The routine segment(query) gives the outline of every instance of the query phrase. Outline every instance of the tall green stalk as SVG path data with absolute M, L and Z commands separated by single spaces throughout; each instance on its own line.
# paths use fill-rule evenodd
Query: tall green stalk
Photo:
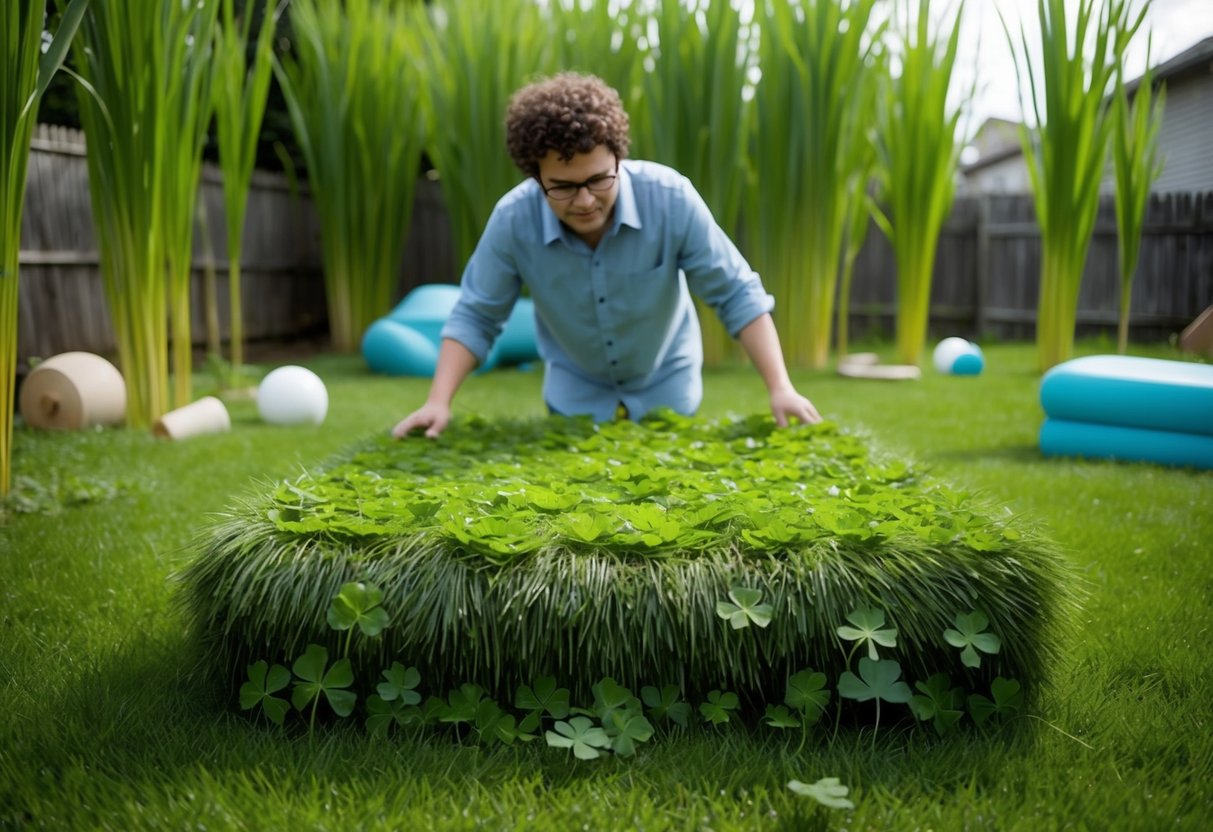
M 1147 49 L 1147 68 L 1136 89 L 1131 104 L 1123 80 L 1122 73 L 1118 73 L 1114 104 L 1113 155 L 1116 187 L 1115 205 L 1118 230 L 1120 281 L 1121 288 L 1118 327 L 1118 352 L 1123 355 L 1127 350 L 1132 285 L 1137 266 L 1144 217 L 1152 184 L 1162 173 L 1163 161 L 1159 156 L 1157 134 L 1162 122 L 1165 103 L 1165 88 L 1153 91 L 1153 74 Z
M 746 224 L 752 258 L 777 300 L 775 317 L 787 357 L 796 364 L 824 367 L 828 358 L 835 294 L 849 202 L 857 197 L 849 185 L 854 173 L 846 169 L 849 146 L 862 139 L 866 127 L 860 92 L 865 73 L 876 71 L 870 57 L 878 36 L 871 31 L 876 0 L 855 0 L 844 6 L 839 0 L 770 0 L 755 11 L 760 30 L 759 65 L 762 73 L 754 95 L 756 120 L 751 157 L 757 176 Z
M 161 82 L 167 106 L 166 117 L 160 124 L 167 160 L 160 196 L 160 204 L 166 237 L 165 250 L 169 283 L 170 328 L 175 406 L 180 407 L 192 401 L 192 362 L 191 295 L 194 229 L 202 166 L 202 151 L 213 112 L 212 95 L 214 72 L 214 33 L 219 0 L 205 0 L 194 5 L 195 14 L 185 28 L 184 48 L 169 48 L 165 53 L 167 61 Z
M 17 351 L 20 234 L 30 147 L 41 98 L 62 63 L 89 0 L 74 0 L 67 6 L 52 42 L 44 55 L 41 48 L 46 15 L 46 0 L 10 0 L 0 14 L 0 115 L 0 498 L 8 493 L 11 486 L 11 456 Z
M 596 75 L 618 91 L 630 115 L 633 142 L 639 142 L 639 104 L 642 100 L 643 62 L 650 52 L 645 31 L 649 18 L 644 7 L 644 0 L 614 0 L 587 3 L 583 0 L 551 0 L 548 6 L 548 33 L 553 49 L 553 70 L 569 70 Z
M 278 15 L 273 9 L 273 0 L 266 0 L 262 5 L 262 20 L 251 65 L 248 58 L 248 47 L 256 2 L 245 5 L 243 19 L 236 18 L 233 0 L 223 0 L 222 21 L 216 30 L 215 55 L 217 70 L 215 105 L 219 160 L 223 175 L 228 263 L 230 348 L 232 369 L 238 372 L 244 361 L 241 265 L 245 216 L 259 133 L 265 110 L 273 64 L 272 46 Z
M 1037 0 L 1042 59 L 1038 70 L 1033 64 L 1026 31 L 1021 24 L 1019 46 L 1007 30 L 1022 90 L 1026 73 L 1035 124 L 1022 128 L 1021 137 L 1042 238 L 1042 265 L 1037 325 L 1038 362 L 1042 372 L 1072 356 L 1079 287 L 1098 209 L 1100 183 L 1104 173 L 1113 126 L 1109 100 L 1114 75 L 1119 69 L 1126 48 L 1142 23 L 1150 2 L 1146 0 L 1139 12 L 1131 12 L 1131 0 L 1104 0 L 1096 10 L 1096 0 L 1078 0 L 1072 28 L 1068 24 L 1065 0 Z
M 747 83 L 749 26 L 743 24 L 739 10 L 728 0 L 705 0 L 694 10 L 678 0 L 664 0 L 652 9 L 648 30 L 657 32 L 657 41 L 643 77 L 643 94 L 635 106 L 637 144 L 648 158 L 672 166 L 688 177 L 704 198 L 718 223 L 730 234 L 735 232 L 748 177 L 749 144 L 753 107 L 744 94 Z M 715 315 L 701 314 L 706 363 L 717 364 L 733 351 L 731 339 Z
M 521 85 L 553 70 L 557 35 L 544 13 L 532 0 L 439 0 L 430 7 L 432 25 L 424 28 L 428 44 L 427 151 L 438 173 L 449 215 L 459 269 L 467 262 L 498 199 L 524 177 L 506 153 L 504 114 L 511 96 Z
M 407 240 L 423 138 L 421 101 L 422 71 L 420 32 L 425 28 L 424 6 L 413 0 L 348 0 L 343 4 L 322 0 L 293 0 L 291 11 L 296 57 L 283 60 L 279 73 L 295 132 L 307 163 L 312 196 L 320 219 L 328 310 L 333 344 L 338 350 L 355 351 L 366 328 L 390 309 Z
M 932 36 L 930 29 L 930 0 L 917 0 L 917 19 L 912 19 L 910 0 L 904 0 L 904 23 L 898 30 L 900 72 L 890 78 L 881 101 L 878 144 L 887 214 L 878 209 L 873 215 L 893 247 L 897 268 L 896 345 L 901 363 L 917 365 L 926 339 L 934 262 L 940 231 L 951 209 L 961 144 L 956 137 L 961 105 L 948 100 L 964 8 L 963 0 L 954 12 L 949 8 L 943 16 L 952 23 L 945 41 Z
M 197 191 L 193 149 L 206 107 L 202 94 L 217 0 L 185 4 L 143 0 L 95 3 L 90 6 L 73 47 L 84 90 L 79 95 L 81 119 L 86 133 L 90 192 L 100 251 L 103 281 L 127 388 L 127 418 L 131 427 L 146 427 L 169 409 L 167 291 L 171 272 L 176 288 L 173 314 L 176 332 L 189 332 L 178 320 L 187 308 L 180 289 L 190 252 L 190 237 L 184 226 L 191 224 Z

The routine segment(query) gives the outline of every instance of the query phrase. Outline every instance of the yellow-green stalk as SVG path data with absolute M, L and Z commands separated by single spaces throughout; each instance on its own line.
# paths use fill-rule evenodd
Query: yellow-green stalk
M 1152 184 L 1162 173 L 1163 161 L 1159 156 L 1157 134 L 1162 122 L 1165 103 L 1165 88 L 1153 91 L 1153 72 L 1149 65 L 1149 49 L 1147 49 L 1147 68 L 1137 86 L 1131 103 L 1120 72 L 1117 76 L 1117 89 L 1114 102 L 1113 155 L 1116 188 L 1115 203 L 1118 231 L 1120 280 L 1120 297 L 1118 327 L 1118 353 L 1126 354 L 1132 285 L 1138 261 L 1143 222 Z
M 89 0 L 74 0 L 67 6 L 49 48 L 44 54 L 41 47 L 46 17 L 46 0 L 9 0 L 0 14 L 0 100 L 0 498 L 8 493 L 11 486 L 11 448 L 16 376 L 20 233 L 30 148 L 40 102 L 53 76 L 61 65 Z
M 855 0 L 844 6 L 839 0 L 770 0 L 755 11 L 760 30 L 759 65 L 761 76 L 754 95 L 756 121 L 751 156 L 756 176 L 746 220 L 746 236 L 751 257 L 776 299 L 775 318 L 789 362 L 823 368 L 828 360 L 834 300 L 850 201 L 857 198 L 850 185 L 854 172 L 845 169 L 851 144 L 863 140 L 862 86 L 865 73 L 877 71 L 870 57 L 879 33 L 873 33 L 875 0 Z
M 248 59 L 248 47 L 256 2 L 245 4 L 243 19 L 235 15 L 234 0 L 223 0 L 221 24 L 216 28 L 215 57 L 217 67 L 215 106 L 219 161 L 223 174 L 228 268 L 230 360 L 233 371 L 239 373 L 244 360 L 241 266 L 245 216 L 251 179 L 256 158 L 257 142 L 265 110 L 273 64 L 272 44 L 278 16 L 273 10 L 273 0 L 266 0 L 262 5 L 261 25 L 251 65 Z
M 192 362 L 191 295 L 194 229 L 202 166 L 202 151 L 211 119 L 213 78 L 216 65 L 214 61 L 214 29 L 219 5 L 218 0 L 205 0 L 194 5 L 195 14 L 184 28 L 185 36 L 181 49 L 172 44 L 165 52 L 167 62 L 162 80 L 167 116 L 159 125 L 167 157 L 160 195 L 165 237 L 165 250 L 169 284 L 170 329 L 174 405 L 179 408 L 192 400 Z
M 650 50 L 645 29 L 649 19 L 643 0 L 614 0 L 586 3 L 581 0 L 551 0 L 547 8 L 549 32 L 553 53 L 553 70 L 569 70 L 596 75 L 618 91 L 630 115 L 634 151 L 647 152 L 636 147 L 639 131 L 638 113 L 642 94 L 643 62 Z
M 425 28 L 424 7 L 414 0 L 348 0 L 344 4 L 323 0 L 293 0 L 290 15 L 294 37 L 294 56 L 283 59 L 278 74 L 307 167 L 311 194 L 320 220 L 330 333 L 337 350 L 355 351 L 367 326 L 391 309 L 409 229 L 423 138 L 421 103 L 422 80 L 420 30 Z
M 554 57 L 558 32 L 554 31 L 547 16 L 532 0 L 440 0 L 429 7 L 432 26 L 424 27 L 428 57 L 426 106 L 428 131 L 427 152 L 437 171 L 448 210 L 458 269 L 467 262 L 498 199 L 524 178 L 507 153 L 504 122 L 507 103 L 516 89 L 555 68 Z
M 643 94 L 633 109 L 636 143 L 644 157 L 672 166 L 688 177 L 704 198 L 718 223 L 730 234 L 735 233 L 747 181 L 752 102 L 746 100 L 749 29 L 730 0 L 705 0 L 693 10 L 678 0 L 664 0 L 650 12 L 652 22 L 645 28 L 658 35 L 643 77 Z M 715 315 L 700 307 L 706 363 L 717 364 L 735 351 L 731 340 Z
M 945 11 L 944 18 L 952 23 L 945 40 L 930 31 L 930 0 L 918 0 L 916 18 L 912 18 L 910 0 L 903 0 L 904 17 L 898 31 L 896 51 L 901 70 L 890 78 L 881 99 L 878 144 L 885 210 L 875 210 L 874 217 L 893 247 L 897 269 L 896 343 L 900 363 L 917 365 L 926 339 L 934 261 L 940 231 L 950 212 L 961 143 L 956 139 L 961 103 L 948 100 L 965 3 Z
M 180 169 L 191 164 L 192 148 L 180 147 L 194 138 L 198 124 L 186 125 L 184 119 L 201 118 L 201 104 L 184 98 L 196 93 L 205 68 L 199 53 L 211 43 L 207 19 L 213 22 L 217 0 L 185 4 L 143 0 L 99 2 L 91 4 L 72 47 L 81 78 L 80 113 L 86 135 L 90 193 L 101 258 L 103 281 L 127 389 L 127 423 L 133 427 L 146 427 L 169 409 L 167 305 L 168 271 L 178 274 L 191 253 L 182 226 L 193 211 L 197 192 L 193 171 Z M 204 31 L 205 41 L 191 39 Z
M 1104 174 L 1113 125 L 1109 107 L 1113 79 L 1121 64 L 1126 47 L 1139 28 L 1149 6 L 1149 0 L 1135 13 L 1129 0 L 1078 1 L 1072 28 L 1069 24 L 1065 0 L 1037 0 L 1041 58 L 1039 69 L 1034 67 L 1025 28 L 1021 24 L 1019 46 L 1007 30 L 1022 91 L 1025 73 L 1035 122 L 1020 131 L 1042 239 L 1042 261 L 1037 322 L 1038 363 L 1042 372 L 1072 356 L 1079 287 L 1098 209 L 1100 183 Z

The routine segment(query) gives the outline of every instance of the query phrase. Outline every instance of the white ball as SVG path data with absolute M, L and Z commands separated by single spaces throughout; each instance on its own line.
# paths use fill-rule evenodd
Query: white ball
M 948 337 L 939 342 L 933 351 L 933 362 L 936 368 L 940 373 L 951 374 L 957 358 L 974 350 L 974 345 L 965 339 L 957 337 Z
M 322 424 L 327 413 L 328 399 L 327 390 L 322 380 L 313 372 L 303 367 L 290 365 L 272 370 L 259 384 L 257 396 L 257 406 L 262 419 L 273 424 Z

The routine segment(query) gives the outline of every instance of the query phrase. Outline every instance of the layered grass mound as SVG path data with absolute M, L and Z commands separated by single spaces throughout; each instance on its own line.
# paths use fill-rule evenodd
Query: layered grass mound
M 835 632 L 858 607 L 875 607 L 898 632 L 895 657 L 910 679 L 944 671 L 977 687 L 998 675 L 1018 678 L 1029 691 L 1042 680 L 1060 645 L 1059 630 L 1075 605 L 1074 576 L 1053 548 L 1022 521 L 924 475 L 909 464 L 871 453 L 865 441 L 829 423 L 778 430 L 768 416 L 708 421 L 665 412 L 639 423 L 554 418 L 519 422 L 459 419 L 435 442 L 374 437 L 322 467 L 232 510 L 208 530 L 201 551 L 181 574 L 183 607 L 202 638 L 206 661 L 238 677 L 250 660 L 290 661 L 310 642 L 344 648 L 324 619 L 330 600 L 347 581 L 369 581 L 382 588 L 391 623 L 376 640 L 354 639 L 355 667 L 379 667 L 394 659 L 417 666 L 435 691 L 469 680 L 501 692 L 547 673 L 580 692 L 607 675 L 631 687 L 674 683 L 690 694 L 727 686 L 754 701 L 778 701 L 788 675 L 809 666 L 837 679 L 852 647 Z M 958 615 L 980 610 L 1003 647 L 974 670 L 942 636 Z M 760 590 L 774 611 L 769 626 L 735 629 L 716 609 L 736 587 Z

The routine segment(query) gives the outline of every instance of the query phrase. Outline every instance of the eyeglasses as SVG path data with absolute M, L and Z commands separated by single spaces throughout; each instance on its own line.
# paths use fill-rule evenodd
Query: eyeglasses
M 557 201 L 565 201 L 573 199 L 583 186 L 592 193 L 597 193 L 609 191 L 617 178 L 617 174 L 607 174 L 593 177 L 579 183 L 571 183 L 555 185 L 549 188 L 541 186 L 546 196 Z

